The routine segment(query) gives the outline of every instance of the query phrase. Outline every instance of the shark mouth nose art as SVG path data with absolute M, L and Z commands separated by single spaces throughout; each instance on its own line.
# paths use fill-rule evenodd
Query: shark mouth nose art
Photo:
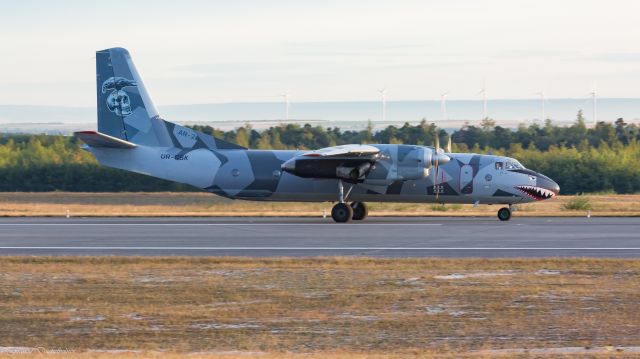
M 520 186 L 516 186 L 517 189 L 536 200 L 543 200 L 551 198 L 555 196 L 555 193 L 552 191 L 544 188 L 532 186 L 522 185 Z

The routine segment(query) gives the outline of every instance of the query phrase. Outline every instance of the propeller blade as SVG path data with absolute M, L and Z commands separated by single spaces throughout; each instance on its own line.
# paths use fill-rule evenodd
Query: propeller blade
M 440 196 L 440 192 L 438 189 L 438 170 L 440 166 L 440 134 L 439 134 L 436 129 L 436 135 L 433 142 L 433 147 L 435 147 L 436 163 L 434 163 L 435 170 L 435 174 L 433 180 L 433 192 L 435 192 L 436 196 L 436 202 L 438 199 L 439 194 Z
M 440 153 L 439 146 L 439 136 L 440 135 L 436 134 L 434 142 L 435 152 L 435 161 L 434 168 L 435 166 L 434 186 L 434 190 L 436 197 L 436 201 L 438 200 L 439 196 L 438 182 L 439 172 L 439 151 Z
M 439 197 L 439 191 L 440 193 L 438 186 L 438 179 L 439 175 L 438 170 L 439 170 L 438 161 L 436 160 L 435 170 L 434 185 L 434 189 L 436 200 L 437 201 Z
M 452 139 L 450 133 L 448 136 L 447 151 L 447 153 L 451 153 L 452 151 Z

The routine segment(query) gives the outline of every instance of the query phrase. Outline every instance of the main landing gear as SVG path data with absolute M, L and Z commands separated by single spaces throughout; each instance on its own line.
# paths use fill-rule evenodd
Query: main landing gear
M 352 202 L 351 204 L 347 204 L 345 200 L 348 196 L 352 188 L 352 186 L 345 195 L 344 192 L 344 186 L 342 181 L 339 181 L 339 194 L 338 203 L 333 207 L 332 212 L 332 217 L 334 221 L 340 223 L 344 223 L 348 222 L 352 220 L 362 220 L 366 218 L 368 214 L 368 209 L 367 205 L 363 202 Z
M 365 219 L 368 215 L 368 206 L 363 202 L 359 202 L 355 201 L 357 202 L 352 202 L 350 206 L 353 210 L 353 214 L 352 219 L 355 220 L 361 220 Z
M 497 213 L 497 215 L 500 221 L 506 221 L 510 220 L 511 216 L 511 206 L 510 204 L 508 208 L 506 207 L 500 208 Z
M 333 207 L 331 215 L 335 222 L 342 223 L 348 222 L 352 220 L 362 220 L 366 218 L 368 214 L 368 208 L 365 202 L 352 202 L 351 204 L 343 203 L 338 203 Z

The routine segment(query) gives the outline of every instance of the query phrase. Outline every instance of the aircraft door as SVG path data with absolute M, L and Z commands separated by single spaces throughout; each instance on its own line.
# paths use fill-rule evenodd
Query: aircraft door
M 473 167 L 467 164 L 462 166 L 460 170 L 460 192 L 463 194 L 472 194 L 473 190 Z

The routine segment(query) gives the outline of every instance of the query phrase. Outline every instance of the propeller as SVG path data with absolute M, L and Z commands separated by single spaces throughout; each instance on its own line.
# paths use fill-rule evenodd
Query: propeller
M 436 133 L 434 144 L 436 157 L 435 155 L 435 165 L 434 163 L 435 169 L 434 188 L 434 192 L 436 196 L 436 201 L 438 200 L 439 196 L 438 182 L 439 170 L 439 158 L 440 156 L 439 135 Z
M 436 133 L 434 140 L 434 155 L 432 158 L 432 164 L 435 170 L 434 185 L 434 192 L 437 200 L 438 200 L 440 191 L 439 186 L 438 178 L 440 177 L 439 167 L 441 163 L 448 163 L 451 158 L 445 154 L 444 149 L 440 148 L 439 137 Z M 449 136 L 448 141 L 447 147 L 450 154 L 451 151 L 451 136 Z M 444 182 L 444 172 L 442 178 L 440 183 Z

